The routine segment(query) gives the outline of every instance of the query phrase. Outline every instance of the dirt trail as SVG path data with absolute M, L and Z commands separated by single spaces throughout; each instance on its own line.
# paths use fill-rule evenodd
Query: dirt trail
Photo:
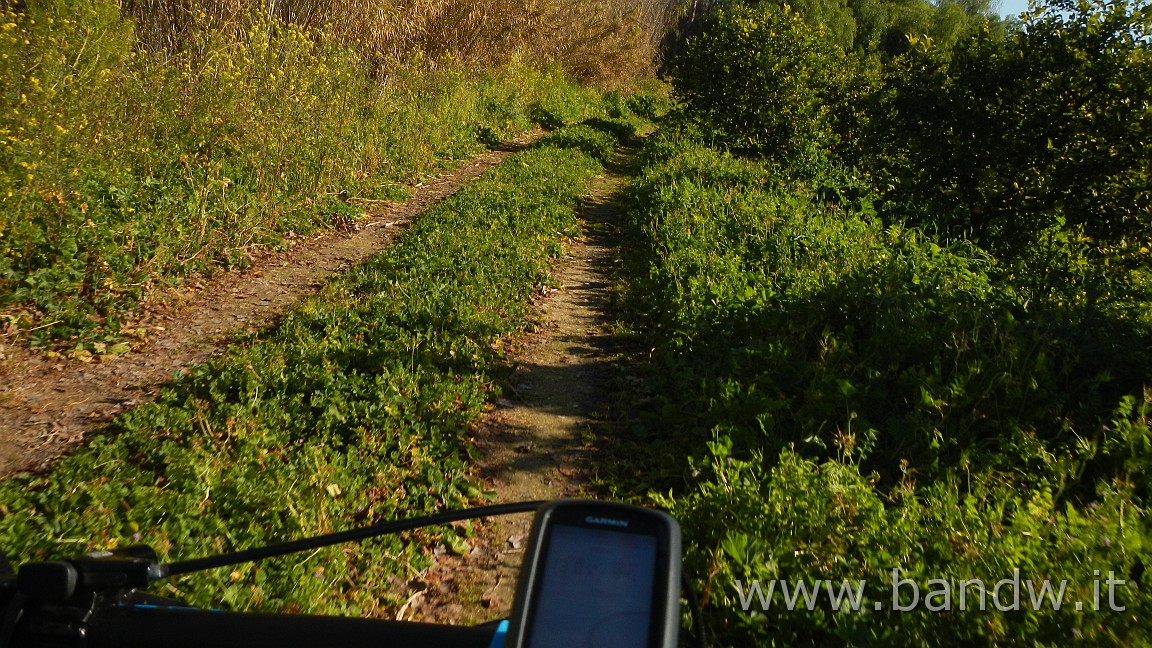
M 609 401 L 610 363 L 619 353 L 620 342 L 608 329 L 609 290 L 608 275 L 614 252 L 616 223 L 619 213 L 617 195 L 625 180 L 620 173 L 608 172 L 597 178 L 583 212 L 585 236 L 569 248 L 565 258 L 553 274 L 560 287 L 536 303 L 542 326 L 524 341 L 523 348 L 514 354 L 518 367 L 511 380 L 515 394 L 498 402 L 496 409 L 485 416 L 475 437 L 481 454 L 480 474 L 488 490 L 496 491 L 499 503 L 578 496 L 591 475 L 592 449 L 590 442 L 592 428 Z M 480 523 L 472 552 L 465 557 L 441 553 L 397 618 L 456 624 L 474 624 L 506 617 L 510 610 L 518 571 L 531 521 L 530 514 L 487 519 Z
M 0 337 L 0 359 L 8 355 L 0 369 L 0 478 L 20 471 L 40 469 L 81 442 L 85 436 L 123 410 L 150 399 L 175 372 L 206 359 L 224 349 L 235 332 L 264 327 L 291 304 L 317 288 L 329 277 L 367 259 L 391 240 L 410 220 L 541 136 L 538 130 L 498 150 L 488 151 L 447 174 L 413 187 L 411 197 L 402 203 L 376 204 L 346 231 L 328 232 L 296 243 L 289 251 L 257 258 L 251 267 L 197 283 L 183 292 L 164 295 L 145 302 L 143 318 L 132 326 L 147 330 L 146 342 L 133 345 L 139 348 L 105 362 L 86 364 L 73 360 L 53 360 L 31 352 L 6 350 Z

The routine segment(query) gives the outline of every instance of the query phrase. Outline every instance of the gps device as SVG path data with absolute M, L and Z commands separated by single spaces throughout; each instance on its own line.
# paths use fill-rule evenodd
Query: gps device
M 671 516 L 659 511 L 629 505 L 589 500 L 560 500 L 542 506 L 535 515 L 530 542 L 524 557 L 505 646 L 509 648 L 601 648 L 608 646 L 623 648 L 673 648 L 678 644 L 679 630 L 681 536 L 679 526 Z

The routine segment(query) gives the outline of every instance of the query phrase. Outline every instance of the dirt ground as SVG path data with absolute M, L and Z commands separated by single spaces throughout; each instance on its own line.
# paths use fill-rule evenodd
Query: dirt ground
M 617 173 L 608 173 L 598 178 L 583 211 L 584 236 L 568 248 L 565 258 L 552 274 L 560 287 L 538 301 L 539 329 L 525 338 L 515 357 L 517 367 L 512 379 L 513 393 L 481 420 L 476 436 L 480 458 L 480 475 L 487 489 L 496 492 L 499 503 L 581 496 L 591 474 L 595 455 L 591 431 L 610 400 L 611 362 L 619 353 L 620 341 L 609 331 L 609 271 L 614 252 L 614 235 L 619 209 L 615 199 L 625 179 Z M 400 619 L 470 625 L 507 617 L 511 609 L 517 576 L 531 521 L 531 513 L 482 520 L 478 527 L 470 555 L 441 554 L 396 617 Z
M 365 218 L 355 221 L 347 230 L 325 232 L 310 238 L 289 240 L 290 250 L 258 257 L 250 267 L 197 282 L 180 290 L 149 295 L 138 320 L 129 328 L 143 328 L 148 334 L 127 353 L 99 363 L 65 359 L 51 359 L 0 336 L 0 478 L 22 471 L 41 470 L 54 459 L 69 451 L 122 411 L 154 397 L 161 386 L 186 367 L 205 360 L 226 348 L 235 333 L 266 326 L 290 305 L 320 286 L 331 276 L 367 259 L 391 240 L 412 219 L 543 134 L 539 130 L 497 150 L 488 151 L 444 175 L 413 187 L 410 199 L 399 203 L 373 203 Z

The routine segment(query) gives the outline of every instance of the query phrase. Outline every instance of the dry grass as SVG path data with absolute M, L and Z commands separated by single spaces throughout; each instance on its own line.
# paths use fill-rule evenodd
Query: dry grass
M 491 67 L 501 64 L 517 53 L 539 63 L 558 63 L 583 80 L 612 83 L 649 72 L 666 17 L 677 0 L 123 0 L 123 13 L 136 21 L 138 38 L 151 49 L 180 50 L 200 23 L 226 31 L 240 28 L 251 13 L 270 13 L 283 20 L 307 28 L 327 27 L 345 42 L 356 46 L 378 76 L 404 62 L 423 59 L 432 64 L 449 60 L 471 67 Z

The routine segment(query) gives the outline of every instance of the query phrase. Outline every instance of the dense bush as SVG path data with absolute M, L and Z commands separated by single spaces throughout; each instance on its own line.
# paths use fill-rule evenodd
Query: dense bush
M 688 117 L 698 122 L 717 145 L 772 158 L 787 166 L 803 168 L 819 160 L 823 151 L 859 129 L 856 101 L 870 88 L 862 61 L 852 58 L 807 25 L 800 15 L 788 9 L 766 5 L 756 9 L 738 5 L 716 11 L 704 33 L 687 41 L 686 51 L 671 63 L 671 81 Z
M 1134 514 L 1126 491 L 1105 486 L 1088 508 L 1068 510 L 1047 494 L 986 483 L 978 476 L 948 484 L 880 489 L 854 465 L 835 461 L 813 462 L 786 450 L 778 457 L 734 457 L 721 436 L 695 467 L 701 473 L 691 489 L 679 497 L 658 497 L 684 525 L 689 547 L 684 568 L 700 576 L 715 646 L 867 645 L 872 646 L 990 646 L 1143 645 L 1152 603 L 1141 577 L 1149 528 L 1142 512 Z M 783 583 L 802 583 L 818 592 L 815 606 L 787 610 Z M 749 589 L 755 580 L 764 588 L 775 580 L 776 591 L 767 608 Z M 1058 611 L 1043 593 L 1044 582 L 1061 593 Z M 1111 608 L 1106 581 L 1109 577 L 1126 583 L 1114 586 Z M 853 604 L 847 587 L 862 594 Z M 986 590 L 964 581 L 985 583 Z M 839 593 L 839 607 L 829 600 Z
M 874 121 L 879 136 L 863 148 L 868 166 L 896 187 L 889 195 L 900 215 L 935 223 L 954 233 L 966 233 L 1006 256 L 1019 256 L 1054 229 L 1082 232 L 1100 249 L 1126 242 L 1142 245 L 1152 239 L 1152 140 L 1152 9 L 1129 3 L 1057 0 L 1029 15 L 1025 28 L 1002 38 L 986 29 L 949 52 L 928 41 L 920 41 L 908 54 L 892 62 L 886 81 L 886 97 L 879 104 L 883 117 Z
M 811 170 L 809 162 L 826 154 L 862 171 L 883 197 L 892 223 L 910 218 L 955 236 L 968 236 L 1005 259 L 1019 259 L 1054 235 L 1077 238 L 1091 251 L 1129 267 L 1147 260 L 1132 254 L 1152 241 L 1152 120 L 1152 9 L 1140 3 L 1054 0 L 1029 13 L 1022 28 L 1007 32 L 1001 23 L 986 21 L 973 32 L 970 16 L 960 21 L 969 26 L 943 40 L 918 32 L 899 33 L 902 48 L 888 47 L 881 80 L 876 78 L 874 64 L 845 54 L 799 15 L 765 2 L 750 8 L 741 3 L 714 11 L 703 34 L 690 40 L 683 55 L 672 63 L 672 81 L 687 113 L 717 145 Z
M 908 50 L 908 35 L 929 38 L 947 50 L 981 24 L 988 24 L 994 32 L 1004 34 L 1013 21 L 999 18 L 991 0 L 946 0 L 939 2 L 924 0 L 800 0 L 786 2 L 781 0 L 672 0 L 664 22 L 670 26 L 660 47 L 665 60 L 670 60 L 683 52 L 686 40 L 705 31 L 714 10 L 738 4 L 759 8 L 769 7 L 786 8 L 800 15 L 809 26 L 820 31 L 824 38 L 843 49 L 894 57 Z
M 969 242 L 938 239 L 914 228 L 887 226 L 866 210 L 815 190 L 824 183 L 785 181 L 762 162 L 733 157 L 669 133 L 657 136 L 642 157 L 647 163 L 634 187 L 631 301 L 650 348 L 629 392 L 630 438 L 619 440 L 628 460 L 615 483 L 666 493 L 660 497 L 685 524 L 692 566 L 706 583 L 712 622 L 725 645 L 787 645 L 834 640 L 892 645 L 981 642 L 1053 645 L 1075 635 L 1122 643 L 1142 635 L 1123 614 L 1084 616 L 1063 612 L 912 614 L 768 610 L 741 611 L 734 582 L 738 579 L 866 579 L 880 586 L 896 566 L 914 578 L 1006 578 L 1018 567 L 1030 578 L 1067 579 L 1083 595 L 1093 569 L 1122 573 L 1132 611 L 1150 603 L 1139 577 L 1148 558 L 1144 512 L 1152 447 L 1149 426 L 1152 334 L 1134 320 L 1103 310 L 1087 323 L 1075 303 L 1030 304 L 1029 290 L 991 255 Z

